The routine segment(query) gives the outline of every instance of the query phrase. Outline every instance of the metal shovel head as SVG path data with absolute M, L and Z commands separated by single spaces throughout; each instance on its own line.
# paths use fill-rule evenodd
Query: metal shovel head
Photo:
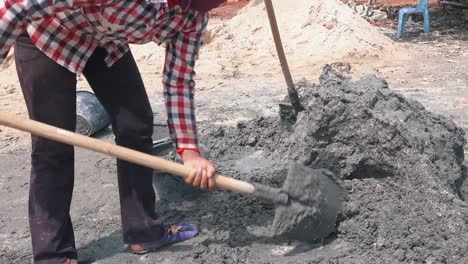
M 338 215 L 342 208 L 343 192 L 341 187 L 337 182 L 332 172 L 324 169 L 311 169 L 301 165 L 295 164 L 291 164 L 287 177 L 282 190 L 289 195 L 289 200 L 288 204 L 278 204 L 276 209 L 273 227 L 275 234 L 295 240 L 310 242 L 316 242 L 326 237 L 335 231 Z

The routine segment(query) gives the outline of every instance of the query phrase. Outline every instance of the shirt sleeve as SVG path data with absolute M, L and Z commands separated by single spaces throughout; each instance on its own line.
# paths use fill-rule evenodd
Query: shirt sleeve
M 168 127 L 172 138 L 175 142 L 178 149 L 198 149 L 197 127 L 195 113 L 195 103 L 194 99 L 195 89 L 195 83 L 194 79 L 195 73 L 194 68 L 200 49 L 202 45 L 203 37 L 208 21 L 208 15 L 194 10 L 187 11 L 195 14 L 186 14 L 189 21 L 182 30 L 172 38 L 166 49 L 166 56 L 163 79 L 164 93 L 168 118 Z
M 87 0 L 2 0 L 0 3 L 0 65 L 4 61 L 9 51 L 18 37 L 26 28 L 26 22 L 29 20 L 35 20 L 42 19 L 60 12 L 72 10 L 75 10 L 81 7 L 90 6 L 108 5 L 117 0 L 99 0 L 95 1 Z

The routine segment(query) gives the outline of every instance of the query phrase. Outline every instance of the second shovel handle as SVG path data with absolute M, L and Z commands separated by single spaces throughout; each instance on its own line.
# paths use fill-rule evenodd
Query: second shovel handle
M 279 29 L 274 10 L 273 4 L 271 0 L 266 0 L 264 1 L 266 9 L 268 15 L 271 28 L 277 52 L 280 62 L 284 76 L 286 82 L 288 87 L 294 89 L 294 85 L 289 66 L 283 46 Z
M 160 158 L 144 153 L 81 135 L 52 126 L 35 121 L 18 117 L 14 115 L 5 113 L 0 113 L 0 124 L 12 128 L 27 132 L 41 137 L 46 138 L 66 144 L 80 147 L 133 163 L 137 164 L 168 173 L 185 178 L 187 178 L 191 172 L 191 169 L 183 165 Z M 221 175 L 216 175 L 216 185 L 221 188 L 244 194 L 254 194 L 255 188 L 252 184 Z

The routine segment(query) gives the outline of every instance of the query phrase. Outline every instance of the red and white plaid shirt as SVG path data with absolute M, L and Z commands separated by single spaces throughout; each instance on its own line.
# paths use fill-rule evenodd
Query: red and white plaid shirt
M 53 60 L 74 73 L 81 73 L 96 48 L 101 47 L 107 50 L 106 64 L 110 67 L 129 51 L 129 43 L 141 44 L 150 42 L 167 43 L 165 64 L 163 76 L 164 93 L 168 117 L 168 124 L 171 135 L 179 149 L 198 149 L 197 132 L 194 101 L 194 68 L 208 20 L 208 14 L 193 10 L 183 12 L 179 6 L 167 6 L 166 0 L 63 0 L 2 0 L 0 4 L 0 63 L 2 63 L 19 35 L 26 30 L 37 47 Z

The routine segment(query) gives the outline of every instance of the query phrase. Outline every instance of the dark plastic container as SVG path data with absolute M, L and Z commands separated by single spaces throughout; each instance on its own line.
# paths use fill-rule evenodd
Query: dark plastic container
M 208 193 L 206 192 L 186 184 L 183 178 L 159 171 L 154 171 L 153 186 L 156 192 L 156 197 L 158 202 L 173 202 L 194 201 L 202 195 Z M 182 163 L 181 159 L 176 153 L 176 149 L 174 144 L 170 138 L 164 138 L 153 142 L 153 155 L 175 162 Z M 208 151 L 201 145 L 201 151 L 203 156 L 206 157 L 209 155 Z

